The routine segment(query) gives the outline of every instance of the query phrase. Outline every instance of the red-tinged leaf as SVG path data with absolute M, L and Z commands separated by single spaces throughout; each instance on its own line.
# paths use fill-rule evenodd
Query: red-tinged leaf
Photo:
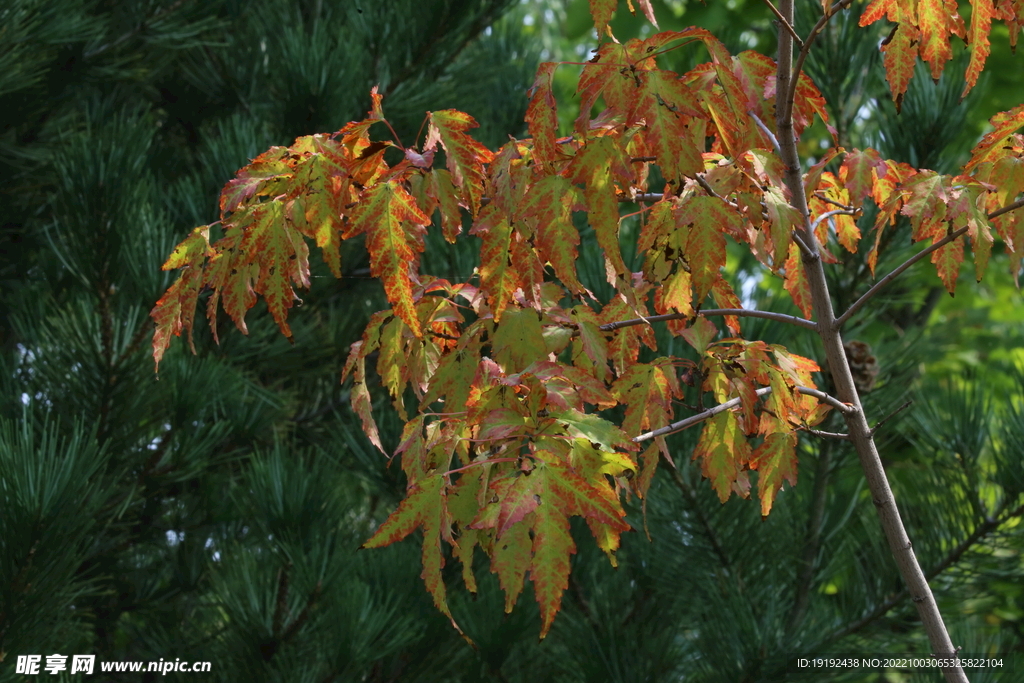
M 424 227 L 430 224 L 430 218 L 422 213 L 412 196 L 394 179 L 370 188 L 355 211 L 345 239 L 365 232 L 367 236 L 366 245 L 370 255 L 371 275 L 382 280 L 389 303 L 417 338 L 422 337 L 422 330 L 415 309 L 412 293 L 412 281 L 418 261 L 418 253 L 423 251 L 423 239 Z M 410 231 L 414 237 L 410 239 Z
M 911 180 L 904 184 L 904 190 L 911 192 L 901 211 L 902 215 L 910 216 L 913 229 L 912 240 L 918 241 L 936 236 L 945 232 L 947 216 L 946 207 L 949 200 L 949 177 L 937 174 L 932 171 L 925 170 L 920 172 Z
M 557 106 L 552 90 L 552 79 L 557 62 L 545 62 L 540 65 L 532 88 L 533 92 L 527 109 L 525 118 L 534 142 L 534 158 L 548 169 L 559 158 L 558 147 L 555 141 L 558 128 Z
M 433 169 L 430 174 L 430 179 L 427 191 L 437 202 L 440 212 L 443 235 L 448 243 L 454 244 L 456 238 L 462 231 L 462 215 L 459 208 L 459 203 L 457 190 L 452 182 L 451 174 L 447 170 L 441 169 Z
M 349 362 L 346 366 L 346 371 L 354 371 L 353 387 L 351 391 L 350 400 L 353 409 L 360 418 L 363 430 L 369 439 L 381 452 L 385 452 L 380 439 L 378 430 L 372 415 L 372 401 L 366 384 L 365 361 L 365 354 L 361 353 L 364 341 L 357 341 L 352 344 L 350 353 Z
M 859 26 L 864 27 L 879 20 L 884 16 L 894 23 L 900 21 L 899 4 L 899 0 L 872 0 L 864 10 L 859 20 Z
M 920 55 L 929 65 L 933 80 L 937 82 L 946 63 L 952 59 L 952 51 L 949 39 L 951 35 L 958 35 L 961 39 L 965 37 L 963 22 L 958 12 L 957 3 L 953 0 L 918 0 L 918 14 L 921 37 Z
M 298 298 L 292 287 L 293 283 L 305 288 L 309 287 L 308 247 L 300 234 L 292 228 L 285 219 L 284 204 L 280 201 L 272 201 L 258 205 L 249 211 L 243 221 L 245 236 L 241 245 L 241 251 L 255 259 L 259 265 L 259 272 L 253 290 L 265 299 L 268 309 L 284 335 L 290 339 L 291 332 L 287 322 L 288 310 Z
M 785 274 L 784 286 L 806 319 L 811 319 L 813 312 L 813 303 L 809 284 L 799 248 L 796 243 L 790 243 L 788 257 L 784 264 Z
M 978 144 L 972 149 L 970 161 L 964 166 L 964 172 L 969 173 L 983 162 L 994 162 L 1003 155 L 1003 148 L 1007 143 L 1007 137 L 1024 126 L 1024 103 L 1009 111 L 998 113 L 990 119 L 989 124 L 993 129 L 990 133 L 986 134 Z
M 379 352 L 377 370 L 383 384 L 388 390 L 393 400 L 394 405 L 403 420 L 407 420 L 402 399 L 409 376 L 409 369 L 407 365 L 407 351 L 403 336 L 405 325 L 401 319 L 396 317 L 383 326 L 380 333 Z
M 427 139 L 424 146 L 425 150 L 434 148 L 439 141 L 446 151 L 448 169 L 451 173 L 456 185 L 461 189 L 464 198 L 474 216 L 479 212 L 480 202 L 483 195 L 484 173 L 484 164 L 490 163 L 494 156 L 488 149 L 464 132 L 479 126 L 470 115 L 454 110 L 445 110 L 431 113 Z
M 340 247 L 343 209 L 354 197 L 347 173 L 347 160 L 343 158 L 336 142 L 311 135 L 308 141 L 311 151 L 305 153 L 301 162 L 296 166 L 295 181 L 288 197 L 295 197 L 289 213 L 293 224 L 301 233 L 315 240 L 332 272 L 336 277 L 341 278 Z
M 885 169 L 885 164 L 876 150 L 869 148 L 863 150 L 853 149 L 846 153 L 839 172 L 839 176 L 855 205 L 859 206 L 866 197 L 871 196 L 875 181 L 875 173 L 878 172 L 880 176 L 884 175 Z
M 669 359 L 663 358 L 651 364 L 641 363 L 634 364 L 627 369 L 613 385 L 612 393 L 625 407 L 625 416 L 621 426 L 622 430 L 632 437 L 667 425 L 672 421 L 673 415 L 672 398 L 681 395 L 676 375 Z
M 495 321 L 500 321 L 508 305 L 512 301 L 514 292 L 520 287 L 521 281 L 511 262 L 513 234 L 512 227 L 506 219 L 498 215 L 497 211 L 489 211 L 489 208 L 471 230 L 471 234 L 478 235 L 482 238 L 479 269 L 481 289 L 489 293 L 488 299 Z
M 157 368 L 170 342 L 171 335 L 180 336 L 182 331 L 186 332 L 191 350 L 195 353 L 192 332 L 199 291 L 203 281 L 203 267 L 207 258 L 213 254 L 209 244 L 209 226 L 202 226 L 194 229 L 192 233 L 176 247 L 162 267 L 163 270 L 184 269 L 178 278 L 155 305 L 150 314 L 156 325 L 152 344 L 154 361 Z
M 1006 23 L 1009 33 L 1011 50 L 1015 52 L 1017 41 L 1019 34 L 1024 28 L 1024 0 L 997 0 L 996 5 L 997 14 L 999 14 Z
M 881 47 L 884 55 L 883 61 L 896 110 L 900 113 L 903 98 L 913 74 L 917 56 L 916 44 L 919 39 L 919 32 L 915 26 L 909 23 L 900 23 L 889 41 Z
M 817 158 L 817 162 L 811 167 L 808 173 L 804 175 L 804 185 L 807 200 L 810 200 L 814 192 L 820 189 L 819 185 L 826 166 L 840 153 L 845 153 L 845 149 L 841 147 L 832 147 L 825 151 L 824 155 Z
M 888 205 L 902 183 L 912 178 L 918 172 L 905 163 L 886 160 L 873 170 L 874 178 L 874 183 L 872 187 L 872 198 L 880 208 Z
M 241 248 L 245 233 L 239 225 L 232 223 L 224 225 L 225 235 L 213 245 L 214 254 L 209 258 L 203 284 L 210 286 L 213 292 L 207 303 L 207 316 L 215 341 L 219 342 L 216 320 L 218 303 L 223 299 L 223 308 L 243 335 L 248 333 L 244 318 L 247 311 L 255 305 L 257 298 L 253 287 L 253 283 L 258 272 L 258 266 L 247 259 Z
M 527 474 L 519 474 L 513 478 L 511 483 L 500 497 L 496 531 L 496 541 L 501 542 L 504 534 L 514 525 L 523 520 L 526 515 L 536 510 L 541 501 L 541 489 L 542 481 L 540 477 L 534 477 Z
M 775 432 L 766 436 L 763 442 L 755 451 L 751 459 L 750 468 L 758 471 L 758 489 L 761 502 L 762 516 L 766 517 L 770 512 L 777 494 L 782 487 L 784 481 L 796 487 L 798 472 L 796 450 L 797 439 L 795 434 Z
M 979 180 L 996 186 L 995 192 L 997 208 L 1001 208 L 1008 204 L 1022 192 L 1024 192 L 1024 158 L 1016 155 L 1009 154 L 999 158 L 992 164 L 990 172 L 986 174 L 978 174 Z
M 445 563 L 441 543 L 442 534 L 451 524 L 446 505 L 444 475 L 438 474 L 423 479 L 415 485 L 399 506 L 370 538 L 363 544 L 362 548 L 377 548 L 386 546 L 403 539 L 418 528 L 422 528 L 424 537 L 422 554 L 423 570 L 421 575 L 438 609 L 449 618 L 457 630 L 461 631 L 452 618 L 446 600 L 446 588 L 441 572 Z
M 960 266 L 963 261 L 963 239 L 958 239 L 945 245 L 932 253 L 931 262 L 936 265 L 937 272 L 945 287 L 950 294 L 954 294 Z M 937 236 L 936 241 L 942 237 Z
M 736 55 L 733 59 L 733 71 L 740 84 L 745 97 L 743 104 L 745 109 L 752 111 L 762 118 L 774 104 L 774 79 L 776 75 L 776 64 L 772 58 L 752 50 L 747 50 Z
M 540 257 L 550 263 L 557 277 L 576 295 L 587 291 L 578 280 L 576 269 L 580 239 L 578 231 L 572 221 L 572 208 L 576 201 L 576 189 L 561 176 L 554 175 L 545 177 L 533 185 L 527 193 L 522 209 L 522 217 L 536 219 L 536 246 Z
M 618 276 L 629 278 L 630 274 L 623 260 L 618 239 L 619 227 L 618 202 L 613 176 L 627 180 L 633 177 L 628 159 L 613 138 L 607 136 L 589 140 L 571 162 L 568 172 L 572 183 L 583 183 L 590 223 L 595 231 L 597 242 L 604 252 L 607 265 L 607 281 L 614 285 Z
M 720 279 L 712 286 L 712 295 L 715 302 L 720 308 L 739 309 L 743 308 L 742 303 L 730 284 L 724 279 Z M 733 334 L 738 336 L 741 332 L 740 319 L 738 316 L 728 315 L 725 318 L 726 325 Z
M 693 453 L 693 460 L 700 460 L 703 475 L 710 481 L 722 504 L 728 500 L 735 484 L 739 479 L 741 471 L 750 459 L 750 446 L 739 424 L 736 414 L 729 410 L 718 414 L 706 422 L 697 445 Z
M 830 124 L 825 99 L 806 73 L 801 70 L 794 95 L 793 116 L 796 135 L 800 136 L 804 129 L 813 124 L 813 118 L 816 113 L 831 135 L 834 142 L 838 143 L 838 135 L 836 129 Z
M 238 171 L 235 178 L 228 182 L 222 190 L 220 198 L 220 209 L 222 216 L 236 211 L 240 205 L 257 196 L 272 196 L 280 193 L 286 179 L 292 175 L 292 170 L 286 159 L 289 153 L 288 148 L 276 146 L 260 155 L 249 164 Z
M 524 435 L 526 428 L 525 418 L 520 412 L 509 408 L 498 408 L 487 413 L 480 424 L 480 430 L 477 438 L 482 441 L 495 441 Z
M 694 291 L 693 301 L 698 304 L 702 304 L 717 280 L 721 279 L 720 269 L 726 265 L 726 243 L 721 223 L 716 222 L 717 212 L 703 211 L 699 209 L 695 211 L 686 213 L 686 218 L 694 218 L 690 227 L 685 256 L 690 268 L 691 280 Z M 724 204 L 720 200 L 706 196 L 692 198 L 689 202 L 699 202 L 700 207 L 708 208 L 718 204 Z
M 708 347 L 718 335 L 718 329 L 711 321 L 701 315 L 692 325 L 682 332 L 682 335 L 687 342 L 697 350 L 698 355 L 703 356 Z
M 534 362 L 547 360 L 548 355 L 539 318 L 537 312 L 531 309 L 511 308 L 506 311 L 491 340 L 493 358 L 507 374 L 523 371 Z
M 644 451 L 640 456 L 641 468 L 638 476 L 634 478 L 634 486 L 637 493 L 640 497 L 644 499 L 644 510 L 646 513 L 646 498 L 660 459 L 664 446 L 664 437 L 657 437 Z
M 599 38 L 605 35 L 611 35 L 609 24 L 616 8 L 619 0 L 589 0 L 590 13 L 591 13 L 597 32 Z
M 452 406 L 451 410 L 460 410 L 465 406 L 468 399 L 470 386 L 476 374 L 481 344 L 479 332 L 483 328 L 477 327 L 475 332 L 465 331 L 460 342 L 460 348 L 443 356 L 440 361 L 436 371 L 430 379 L 430 384 L 420 404 L 420 410 L 424 409 L 431 403 L 442 398 L 447 408 Z
M 665 179 L 669 182 L 681 182 L 684 176 L 692 176 L 704 170 L 701 154 L 702 145 L 697 142 L 694 132 L 699 129 L 691 126 L 692 119 L 705 117 L 695 93 L 672 72 L 656 70 L 637 73 L 640 89 L 634 96 L 635 106 L 628 116 L 631 121 L 644 121 L 647 145 L 654 155 Z M 699 142 L 703 143 L 703 132 Z
M 629 96 L 636 91 L 635 84 L 627 73 L 623 73 L 622 62 L 628 60 L 621 45 L 613 42 L 601 45 L 596 56 L 584 66 L 577 88 L 577 93 L 580 97 L 580 112 L 574 124 L 574 130 L 578 139 L 585 140 L 588 136 L 591 120 L 591 113 L 599 98 L 603 95 L 607 106 L 613 110 L 618 108 L 621 115 L 626 115 L 628 108 Z
M 690 273 L 678 267 L 674 274 L 662 283 L 656 291 L 654 305 L 656 311 L 660 314 L 665 314 L 677 312 L 688 317 L 693 316 L 691 278 Z
M 793 353 L 779 345 L 774 344 L 770 347 L 779 365 L 779 369 L 788 377 L 791 384 L 796 386 L 815 387 L 811 374 L 820 371 L 819 365 L 813 360 Z
M 992 19 L 998 16 L 994 6 L 992 0 L 971 0 L 971 21 L 966 40 L 969 46 L 971 56 L 965 75 L 965 87 L 961 95 L 961 101 L 967 95 L 976 83 L 982 72 L 991 50 L 989 38 Z

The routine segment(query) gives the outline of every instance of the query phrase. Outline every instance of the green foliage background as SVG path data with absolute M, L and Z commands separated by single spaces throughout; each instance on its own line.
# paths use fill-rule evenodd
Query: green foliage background
M 454 615 L 477 645 L 469 648 L 434 609 L 419 579 L 419 551 L 413 542 L 364 553 L 355 550 L 402 497 L 405 483 L 361 434 L 338 379 L 348 347 L 383 300 L 357 244 L 347 248 L 341 282 L 317 263 L 313 287 L 292 317 L 296 343 L 289 346 L 259 307 L 250 314 L 248 338 L 219 317 L 220 346 L 197 324 L 197 357 L 175 343 L 155 378 L 148 350 L 148 311 L 170 280 L 158 267 L 189 228 L 215 220 L 217 193 L 238 167 L 270 146 L 303 134 L 332 131 L 366 111 L 370 86 L 381 84 L 386 114 L 409 145 L 426 110 L 456 107 L 479 118 L 479 138 L 493 147 L 524 131 L 525 94 L 538 60 L 585 61 L 595 44 L 586 3 L 496 0 L 128 2 L 15 0 L 0 10 L 0 202 L 0 658 L 0 681 L 24 680 L 13 669 L 18 654 L 96 653 L 99 660 L 210 660 L 212 680 L 365 681 L 932 681 L 901 671 L 796 672 L 794 657 L 831 652 L 924 653 L 927 647 L 881 535 L 855 456 L 840 442 L 804 440 L 799 486 L 782 493 L 770 518 L 761 521 L 756 504 L 734 499 L 723 506 L 688 461 L 697 432 L 683 432 L 671 441 L 678 471 L 663 467 L 643 514 L 634 500 L 618 571 L 582 535 L 566 605 L 547 641 L 538 645 L 539 618 L 529 589 L 509 616 L 493 576 L 480 564 L 481 594 L 471 599 L 450 562 Z M 1021 509 L 1024 486 L 1024 306 L 999 256 L 980 285 L 966 267 L 955 299 L 948 298 L 927 266 L 919 266 L 853 323 L 852 337 L 871 343 L 882 371 L 865 403 L 876 420 L 915 400 L 882 428 L 882 450 L 914 542 L 958 644 L 971 653 L 1019 653 L 1024 648 Z M 955 67 L 937 85 L 919 74 L 897 119 L 878 71 L 877 32 L 855 28 L 855 16 L 837 18 L 807 66 L 829 100 L 845 146 L 875 145 L 887 156 L 948 172 L 961 162 L 991 114 L 1021 101 L 1021 71 L 997 29 L 989 76 L 963 105 Z M 663 31 L 699 24 L 721 36 L 730 49 L 772 52 L 774 36 L 767 8 L 750 0 L 702 3 L 654 0 Z M 735 249 L 728 268 L 750 305 L 795 313 L 778 281 L 757 275 L 754 262 Z M 476 264 L 472 240 L 454 250 L 437 238 L 425 257 L 426 270 L 466 278 Z M 846 255 L 831 284 L 841 309 L 871 285 L 862 254 Z M 821 352 L 793 329 L 751 318 L 744 332 L 816 358 Z M 560 117 L 569 132 L 578 64 L 557 70 Z M 589 247 L 579 264 L 586 285 L 606 298 L 601 255 Z M 912 252 L 905 226 L 896 231 L 879 269 L 884 273 Z M 620 40 L 652 29 L 620 9 L 612 25 Z M 384 402 L 378 412 L 386 443 L 395 444 L 401 426 Z M 683 72 L 705 57 L 694 46 L 670 55 L 671 67 Z M 662 351 L 685 357 L 689 348 L 661 332 Z M 829 142 L 822 129 L 803 142 L 809 157 Z M 973 681 L 1018 680 L 1006 670 L 971 674 Z M 637 222 L 626 220 L 621 239 L 630 255 Z

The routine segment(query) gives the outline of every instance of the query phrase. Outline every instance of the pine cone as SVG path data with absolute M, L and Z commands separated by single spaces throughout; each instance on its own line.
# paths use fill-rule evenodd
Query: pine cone
M 872 349 L 867 343 L 855 340 L 844 343 L 844 347 L 847 359 L 851 369 L 855 386 L 860 393 L 866 393 L 872 390 L 879 372 L 879 365 L 876 357 L 872 355 Z

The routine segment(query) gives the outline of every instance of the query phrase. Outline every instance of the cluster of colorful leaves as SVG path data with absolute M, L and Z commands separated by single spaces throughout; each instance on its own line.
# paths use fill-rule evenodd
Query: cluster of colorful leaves
M 196 229 L 163 266 L 184 271 L 153 310 L 157 363 L 174 335 L 190 334 L 199 293 L 211 289 L 206 312 L 214 323 L 218 302 L 244 333 L 244 315 L 261 294 L 284 334 L 295 285 L 308 285 L 308 239 L 316 242 L 334 273 L 340 274 L 339 241 L 364 235 L 373 275 L 381 280 L 392 309 L 374 315 L 344 368 L 353 377 L 352 402 L 371 441 L 384 450 L 371 414 L 366 361 L 376 353 L 376 370 L 406 425 L 396 452 L 408 479 L 408 496 L 365 545 L 382 547 L 423 529 L 423 577 L 439 609 L 449 615 L 442 573 L 446 544 L 462 563 L 466 586 L 476 588 L 471 562 L 477 545 L 488 555 L 512 608 L 530 572 L 546 633 L 560 605 L 575 547 L 568 520 L 581 516 L 612 561 L 626 524 L 622 496 L 645 496 L 661 456 L 672 462 L 663 436 L 648 437 L 684 414 L 685 383 L 695 387 L 699 403 L 735 401 L 735 408 L 709 413 L 694 454 L 721 499 L 750 493 L 749 471 L 755 470 L 763 514 L 767 515 L 784 481 L 795 484 L 797 431 L 823 420 L 827 407 L 797 389 L 811 386 L 816 364 L 778 347 L 740 338 L 739 316 L 726 316 L 727 337 L 698 313 L 709 299 L 725 309 L 742 305 L 723 274 L 727 238 L 748 246 L 764 266 L 780 277 L 802 313 L 811 318 L 811 299 L 800 246 L 792 236 L 806 221 L 791 204 L 783 169 L 763 122 L 773 120 L 776 65 L 753 51 L 733 56 L 709 32 L 694 28 L 621 43 L 605 43 L 583 71 L 579 88 L 582 106 L 571 137 L 557 138 L 551 62 L 540 66 L 527 116 L 532 137 L 491 152 L 469 137 L 473 118 L 453 110 L 430 113 L 427 137 L 420 149 L 370 140 L 369 128 L 384 119 L 376 91 L 369 117 L 330 136 L 312 135 L 262 154 L 225 186 L 221 200 L 223 237 L 210 246 L 208 226 Z M 991 247 L 993 226 L 1019 262 L 1024 240 L 1020 211 L 1007 212 L 991 222 L 986 215 L 1024 191 L 1021 108 L 992 119 L 995 130 L 978 145 L 964 175 L 948 177 L 882 159 L 872 150 L 832 149 L 803 176 L 814 230 L 825 262 L 836 263 L 830 243 L 854 252 L 862 238 L 852 215 L 868 197 L 878 205 L 877 235 L 900 215 L 910 217 L 915 240 L 942 240 L 951 230 L 967 227 L 981 273 Z M 434 216 L 446 240 L 455 241 L 466 223 L 481 242 L 480 265 L 472 282 L 455 283 L 420 272 L 419 257 Z M 617 297 L 601 306 L 578 278 L 579 221 L 592 225 Z M 609 325 L 655 314 L 678 314 L 667 325 L 697 349 L 699 364 L 673 357 L 640 362 L 640 346 L 655 347 L 651 325 Z M 641 273 L 628 269 L 619 248 L 620 205 L 652 199 L 647 182 L 654 164 L 665 182 L 643 211 L 638 250 L 645 257 Z M 691 42 L 703 43 L 712 60 L 681 76 L 657 67 L 657 54 Z M 794 123 L 798 133 L 817 115 L 827 120 L 822 97 L 802 74 L 794 91 Z M 964 248 L 960 238 L 933 253 L 939 274 L 951 291 Z M 599 414 L 620 405 L 626 413 L 619 426 Z M 600 99 L 605 105 L 595 119 L 590 113 Z M 836 173 L 825 166 L 841 158 Z M 418 412 L 408 416 L 413 395 Z
M 883 60 L 892 94 L 898 110 L 913 74 L 918 56 L 929 65 L 933 79 L 938 80 L 947 62 L 954 58 L 950 39 L 955 36 L 965 41 L 969 47 L 970 57 L 965 76 L 966 83 L 962 98 L 973 88 L 982 72 L 991 49 L 989 38 L 993 19 L 1004 21 L 1009 29 L 1010 44 L 1014 49 L 1019 34 L 1024 27 L 1024 4 L 1019 0 L 970 0 L 970 26 L 966 27 L 957 2 L 950 0 L 871 0 L 860 19 L 860 26 L 867 26 L 884 18 L 894 23 L 892 30 L 881 46 L 884 56 Z M 827 12 L 832 4 L 829 0 L 823 2 Z

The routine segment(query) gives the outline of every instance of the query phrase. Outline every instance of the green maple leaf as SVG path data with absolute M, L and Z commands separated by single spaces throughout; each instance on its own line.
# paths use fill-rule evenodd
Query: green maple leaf
M 535 362 L 546 360 L 548 355 L 539 318 L 537 312 L 531 309 L 512 308 L 506 311 L 501 321 L 497 326 L 492 339 L 492 346 L 494 358 L 508 374 L 522 371 Z

